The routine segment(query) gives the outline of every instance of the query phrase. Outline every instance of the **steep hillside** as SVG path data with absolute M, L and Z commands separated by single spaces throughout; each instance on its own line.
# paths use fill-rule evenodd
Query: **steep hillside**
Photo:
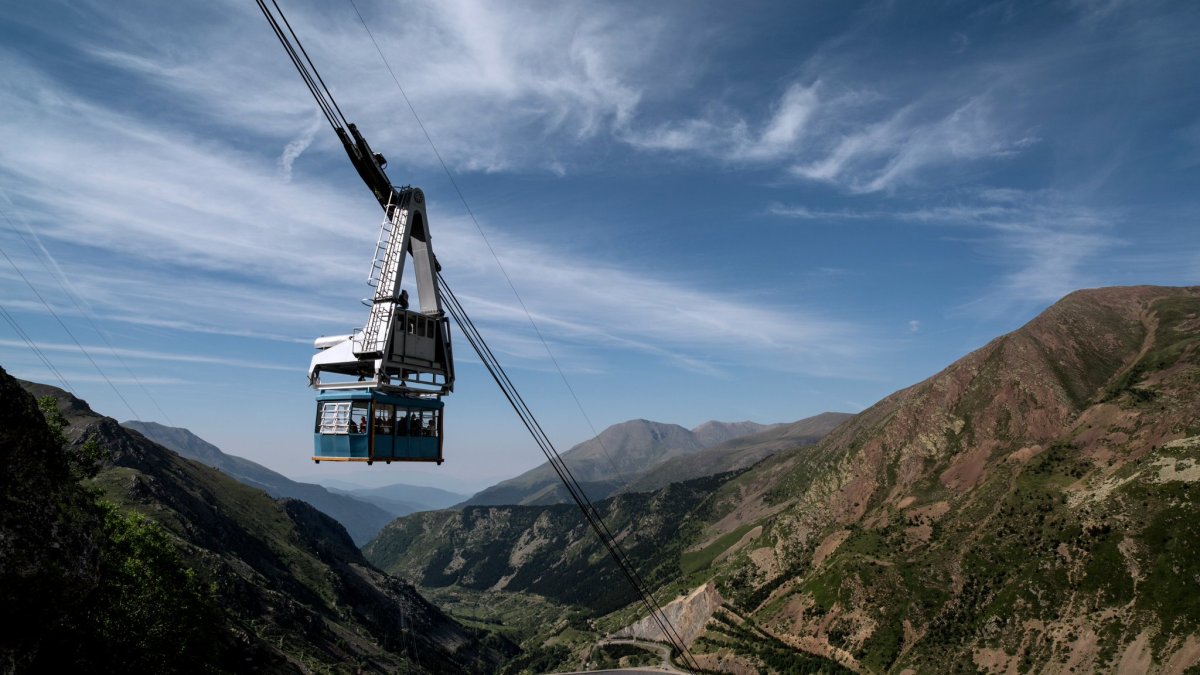
M 483 591 L 525 592 L 540 595 L 560 603 L 585 607 L 595 614 L 616 610 L 636 597 L 573 503 L 538 506 L 470 506 L 457 510 L 418 513 L 393 521 L 363 551 L 369 560 L 386 571 L 410 578 L 423 587 L 436 588 L 454 586 Z M 657 493 L 621 495 L 596 503 L 607 524 L 651 584 L 658 585 L 674 577 L 673 564 L 681 552 L 678 534 L 681 522 L 707 514 L 710 492 L 728 478 L 724 476 L 704 478 L 672 486 Z
M 83 401 L 49 386 L 26 384 L 35 394 L 55 396 L 59 413 L 66 419 L 70 448 L 95 450 L 100 469 L 90 483 L 123 511 L 142 514 L 158 525 L 170 547 L 176 550 L 220 612 L 209 625 L 219 636 L 196 661 L 174 666 L 185 670 L 226 669 L 278 672 L 311 672 L 315 670 L 390 672 L 493 672 L 502 655 L 480 641 L 482 635 L 461 627 L 423 599 L 412 587 L 368 564 L 340 524 L 299 500 L 276 500 L 209 467 L 184 458 L 91 411 Z M 70 613 L 70 601 L 42 607 L 43 612 Z M 103 589 L 108 582 L 102 574 L 97 585 Z
M 252 461 L 225 453 L 216 446 L 202 439 L 187 429 L 167 426 L 153 422 L 125 421 L 122 426 L 137 431 L 150 440 L 189 458 L 218 469 L 244 484 L 260 489 L 277 498 L 293 498 L 307 502 L 343 525 L 356 543 L 361 546 L 374 537 L 383 526 L 397 515 L 375 504 L 330 491 L 319 485 L 297 482 Z
M 1082 291 L 1068 296 L 1019 330 L 993 341 L 926 381 L 890 396 L 839 428 L 814 450 L 777 455 L 723 487 L 712 521 L 693 550 L 716 552 L 711 571 L 724 598 L 758 626 L 799 649 L 829 656 L 867 672 L 937 672 L 949 663 L 967 671 L 1116 669 L 1122 672 L 1177 672 L 1200 661 L 1200 603 L 1193 592 L 1200 572 L 1194 552 L 1200 543 L 1200 514 L 1196 501 L 1200 454 L 1200 289 L 1138 287 Z M 713 634 L 699 643 L 713 657 L 732 648 L 727 635 Z
M 638 419 L 608 427 L 595 438 L 576 445 L 562 456 L 592 499 L 601 499 L 621 490 L 644 473 L 665 462 L 677 458 L 679 466 L 709 447 L 743 437 L 778 430 L 789 425 L 764 425 L 752 422 L 727 423 L 710 421 L 689 430 L 677 425 Z M 466 501 L 463 505 L 551 504 L 568 503 L 571 499 L 548 463 L 481 491 Z M 691 468 L 674 478 L 652 485 L 655 489 L 671 482 L 719 473 L 726 470 L 719 459 L 708 459 L 695 466 L 703 466 L 706 470 Z

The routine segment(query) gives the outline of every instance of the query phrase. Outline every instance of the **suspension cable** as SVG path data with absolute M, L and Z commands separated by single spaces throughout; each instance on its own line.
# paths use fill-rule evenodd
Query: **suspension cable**
M 588 498 L 582 487 L 545 432 L 447 283 L 443 275 L 439 272 L 439 286 L 449 312 L 541 450 L 604 547 L 637 593 L 650 618 L 666 639 L 692 669 L 699 669 L 686 644 L 656 601 L 651 590 L 616 539 L 593 502 Z
M 6 252 L 0 247 L 0 253 L 40 301 L 47 311 L 57 322 L 117 396 L 128 409 L 136 420 L 141 418 L 129 402 L 74 334 L 62 319 L 53 309 L 47 301 Z
M 63 385 L 64 389 L 72 393 L 76 393 L 72 387 L 61 373 L 53 364 L 32 338 L 21 326 L 13 315 L 2 305 L 0 305 L 0 313 L 10 325 L 60 383 Z
M 85 317 L 97 334 L 105 344 L 111 354 L 125 369 L 169 425 L 175 425 L 154 396 L 114 347 L 106 331 L 102 330 L 95 319 L 95 314 L 86 303 L 73 288 L 66 276 L 27 222 L 18 213 L 18 218 L 24 226 L 24 232 L 18 229 L 7 211 L 0 210 L 13 232 L 21 238 L 41 263 L 44 270 L 55 279 L 64 293 L 72 302 L 81 315 Z M 0 196 L 12 206 L 16 207 L 7 195 L 0 189 Z
M 658 604 L 648 586 L 603 520 L 601 515 L 584 491 L 464 309 L 446 282 L 444 276 L 438 271 L 440 289 L 448 310 L 562 482 L 602 544 L 639 596 L 650 617 L 665 637 L 694 670 L 698 667 L 686 644 Z M 331 125 L 338 130 L 337 118 L 346 121 L 275 0 L 271 1 L 295 42 L 294 48 L 263 0 L 255 0 Z M 349 1 L 460 199 L 478 228 L 479 224 L 466 199 L 387 60 L 354 0 Z M 532 322 L 532 317 L 522 301 L 522 306 Z M 517 293 L 510 278 L 509 285 Z
M 318 105 L 329 124 L 335 129 L 344 128 L 348 123 L 310 58 L 300 42 L 298 37 L 275 0 L 271 0 L 271 3 L 287 28 L 286 34 L 275 16 L 267 6 L 265 0 L 256 0 L 258 6 Z

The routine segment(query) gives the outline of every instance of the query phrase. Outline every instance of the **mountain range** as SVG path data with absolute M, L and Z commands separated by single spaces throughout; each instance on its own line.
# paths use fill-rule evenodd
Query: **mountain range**
M 751 463 L 777 449 L 814 442 L 850 415 L 839 413 L 825 413 L 796 423 L 765 425 L 747 421 L 731 423 L 708 421 L 690 430 L 678 425 L 636 419 L 610 426 L 593 438 L 576 445 L 561 455 L 591 499 L 601 499 L 636 485 L 641 489 L 656 488 L 688 478 L 710 475 Z M 464 502 L 462 506 L 481 505 L 525 505 L 565 503 L 571 500 L 550 464 L 544 463 L 534 469 L 485 489 Z M 782 442 L 774 443 L 763 435 Z
M 1073 292 L 1015 332 L 999 337 L 926 380 L 892 394 L 836 428 L 817 444 L 780 450 L 747 467 L 642 493 L 625 492 L 596 503 L 598 509 L 656 595 L 688 604 L 673 609 L 701 667 L 722 672 L 1026 672 L 1181 672 L 1200 666 L 1200 559 L 1195 554 L 1200 528 L 1200 288 L 1129 287 Z M 401 571 L 441 597 L 454 593 L 486 619 L 489 607 L 526 601 L 531 611 L 546 611 L 535 600 L 562 608 L 562 621 L 545 620 L 524 643 L 583 646 L 622 629 L 645 635 L 639 606 L 612 607 L 633 599 L 572 506 L 468 506 L 459 511 L 415 514 L 390 523 L 365 549 L 368 559 L 385 570 Z M 571 647 L 553 653 L 561 670 L 581 666 Z M 591 618 L 586 624 L 570 619 L 576 611 Z

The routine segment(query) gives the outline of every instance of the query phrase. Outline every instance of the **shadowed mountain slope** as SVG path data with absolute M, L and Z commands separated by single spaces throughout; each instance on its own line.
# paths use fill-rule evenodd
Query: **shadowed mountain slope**
M 276 500 L 213 469 L 182 457 L 90 410 L 84 401 L 50 386 L 23 383 L 32 395 L 54 397 L 66 422 L 71 447 L 99 447 L 102 457 L 98 474 L 89 482 L 123 511 L 140 513 L 158 525 L 220 606 L 218 631 L 223 636 L 206 657 L 240 671 L 307 672 L 318 670 L 369 672 L 493 672 L 503 655 L 480 641 L 485 635 L 460 626 L 422 598 L 412 587 L 368 564 L 342 526 L 305 502 L 291 499 Z M 506 642 L 488 637 L 488 644 L 507 650 Z M 203 670 L 210 667 L 196 662 L 185 669 Z M 35 429 L 40 420 L 26 423 Z
M 397 514 L 371 503 L 342 494 L 337 494 L 319 485 L 297 482 L 250 460 L 224 453 L 216 446 L 202 439 L 187 429 L 167 426 L 153 422 L 125 421 L 122 426 L 137 431 L 150 440 L 182 455 L 217 469 L 243 483 L 264 491 L 276 498 L 292 498 L 304 501 L 341 523 L 356 543 L 361 546 L 375 536 L 381 528 Z

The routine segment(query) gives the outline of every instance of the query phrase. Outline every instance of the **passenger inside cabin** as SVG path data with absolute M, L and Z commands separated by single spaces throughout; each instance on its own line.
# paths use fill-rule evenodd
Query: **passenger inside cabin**
M 366 417 L 362 415 L 360 422 L 360 433 L 366 433 L 369 429 L 368 425 L 368 421 Z
M 348 433 L 358 433 L 358 429 L 354 421 L 351 419 L 348 423 Z

